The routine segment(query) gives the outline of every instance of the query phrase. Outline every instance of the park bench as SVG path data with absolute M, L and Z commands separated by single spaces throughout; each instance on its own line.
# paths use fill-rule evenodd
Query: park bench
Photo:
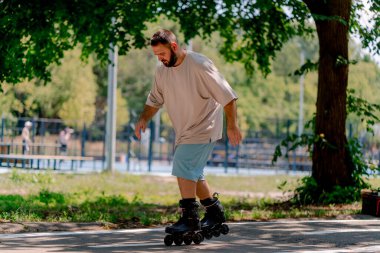
M 37 143 L 32 143 L 28 145 L 30 149 L 30 152 L 34 154 L 50 154 L 58 155 L 60 146 L 61 145 L 57 144 Z M 2 154 L 21 153 L 24 144 L 21 142 L 0 142 L 0 154 Z
M 38 166 L 35 168 L 40 169 L 41 161 L 47 161 L 49 168 L 51 160 L 53 163 L 53 168 L 55 171 L 58 167 L 61 161 L 71 161 L 71 170 L 73 170 L 74 166 L 77 162 L 88 161 L 92 161 L 95 159 L 92 157 L 75 156 L 53 155 L 31 155 L 11 154 L 0 154 L 0 166 L 4 167 L 3 164 L 5 161 L 6 167 L 11 167 L 12 162 L 14 167 L 17 167 L 18 162 L 21 162 L 21 168 L 26 168 L 27 163 L 31 169 L 35 163 Z

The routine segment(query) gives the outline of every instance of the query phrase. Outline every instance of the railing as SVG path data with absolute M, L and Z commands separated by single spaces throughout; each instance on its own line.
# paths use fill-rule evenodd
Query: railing
M 300 170 L 311 170 L 311 162 L 307 151 L 300 149 L 294 152 L 290 152 L 288 158 L 280 158 L 276 165 L 271 163 L 276 145 L 284 138 L 295 130 L 296 122 L 286 119 L 267 119 L 273 129 L 251 129 L 243 133 L 246 137 L 238 147 L 233 148 L 224 140 L 218 142 L 208 164 L 214 166 L 244 168 L 254 168 Z M 29 155 L 60 155 L 58 141 L 59 131 L 65 127 L 62 121 L 54 119 L 32 119 L 20 118 L 15 121 L 7 120 L 3 118 L 1 122 L 0 154 L 22 154 L 21 132 L 23 124 L 27 120 L 32 121 L 31 138 L 33 142 L 30 146 Z M 147 161 L 157 160 L 166 161 L 170 164 L 174 153 L 174 132 L 170 126 L 162 125 L 154 127 L 157 131 L 152 131 L 153 136 L 149 135 L 150 129 L 146 129 L 146 136 L 139 142 L 134 136 L 133 124 L 129 124 L 117 133 L 116 148 L 116 159 L 121 162 L 129 164 L 130 160 Z M 104 160 L 104 125 L 91 125 L 76 129 L 68 146 L 68 156 L 90 156 L 97 160 Z M 379 162 L 380 154 L 379 145 L 367 138 L 363 143 L 366 148 L 363 152 L 368 160 Z M 355 128 L 350 127 L 349 135 L 355 134 Z M 154 136 L 157 132 L 160 136 Z

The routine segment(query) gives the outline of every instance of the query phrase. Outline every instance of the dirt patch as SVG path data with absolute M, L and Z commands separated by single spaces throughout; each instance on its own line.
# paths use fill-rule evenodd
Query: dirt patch
M 28 190 L 24 189 L 3 189 L 1 190 L 0 191 L 0 195 L 20 195 L 25 196 L 30 194 L 30 192 Z
M 177 181 L 176 177 L 172 176 L 155 176 L 153 177 L 147 177 L 147 181 L 153 182 L 168 183 L 177 183 Z
M 112 224 L 101 223 L 97 222 L 89 223 L 68 223 L 62 222 L 64 223 L 54 222 L 25 222 L 19 223 L 4 221 L 0 222 L 0 233 L 13 233 L 36 232 L 42 232 L 65 231 L 84 231 L 103 230 L 109 228 L 115 228 Z
M 274 192 L 276 191 L 268 192 L 258 192 L 238 191 L 223 191 L 223 194 L 226 195 L 237 197 L 252 198 L 271 198 L 280 200 L 287 199 L 290 197 L 291 197 L 292 193 Z

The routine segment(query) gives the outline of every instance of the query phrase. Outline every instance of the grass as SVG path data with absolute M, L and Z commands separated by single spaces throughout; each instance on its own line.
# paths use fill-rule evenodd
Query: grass
M 107 173 L 95 174 L 60 174 L 49 171 L 42 172 L 14 170 L 10 173 L 0 175 L 0 220 L 18 222 L 31 221 L 78 222 L 106 222 L 116 227 L 143 227 L 164 224 L 175 221 L 177 217 L 177 204 L 179 195 L 175 178 L 149 175 L 111 174 Z M 302 208 L 286 204 L 287 193 L 295 188 L 300 177 L 283 175 L 274 176 L 209 176 L 208 181 L 212 189 L 220 193 L 220 197 L 226 209 L 226 216 L 229 221 L 260 220 L 293 218 L 333 217 L 360 213 L 362 203 L 355 203 L 347 205 L 327 206 L 303 206 Z M 372 178 L 371 183 L 376 187 L 380 187 L 380 180 Z

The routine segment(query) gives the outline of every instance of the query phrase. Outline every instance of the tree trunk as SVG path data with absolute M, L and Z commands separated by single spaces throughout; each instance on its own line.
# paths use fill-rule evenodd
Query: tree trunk
M 320 48 L 319 55 L 318 86 L 315 134 L 324 138 L 330 144 L 326 145 L 322 140 L 315 143 L 313 153 L 313 162 L 312 175 L 322 189 L 328 191 L 332 190 L 334 186 L 348 186 L 354 184 L 352 174 L 353 168 L 350 156 L 346 147 L 347 141 L 345 133 L 346 111 L 346 93 L 348 81 L 348 50 L 349 22 L 351 6 L 351 0 L 328 0 L 324 1 L 314 0 L 304 0 L 313 15 L 316 25 Z M 334 18 L 334 20 L 326 20 L 325 16 Z M 342 64 L 338 59 L 344 59 Z

